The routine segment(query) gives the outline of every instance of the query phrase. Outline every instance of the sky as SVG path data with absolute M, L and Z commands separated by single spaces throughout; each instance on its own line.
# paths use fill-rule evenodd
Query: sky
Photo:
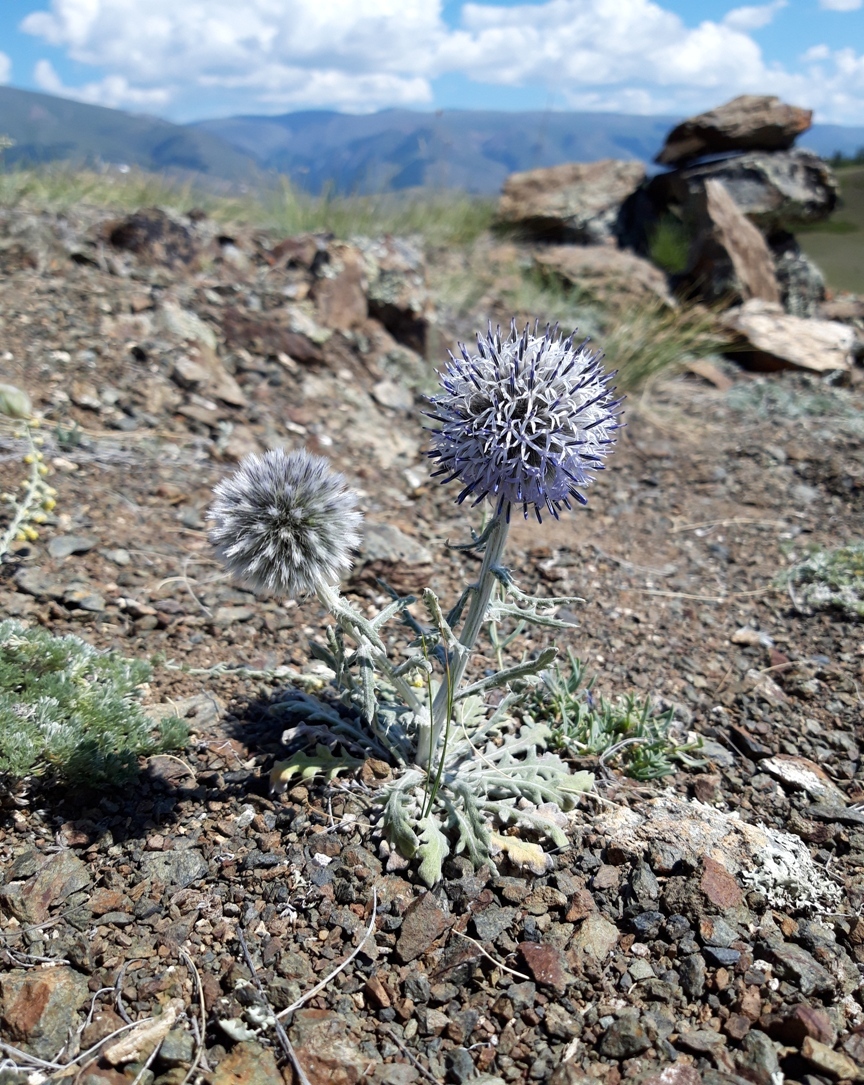
M 742 93 L 774 94 L 793 104 L 813 109 L 816 122 L 864 125 L 864 0 L 777 0 L 744 6 L 717 0 L 241 0 L 0 0 L 0 83 L 183 122 L 239 114 L 276 114 L 314 108 L 362 114 L 390 107 L 421 109 L 579 110 L 684 116 L 700 112 Z

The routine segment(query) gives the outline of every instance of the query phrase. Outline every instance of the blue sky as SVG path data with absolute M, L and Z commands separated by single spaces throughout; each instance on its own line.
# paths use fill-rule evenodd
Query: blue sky
M 155 0 L 1 0 L 0 5 L 0 82 L 181 121 L 239 113 L 277 113 L 322 107 L 362 113 L 382 108 L 576 109 L 685 115 L 707 109 L 741 93 L 771 93 L 813 110 L 819 122 L 864 124 L 864 0 L 777 0 L 748 4 L 711 0 L 366 0 Z

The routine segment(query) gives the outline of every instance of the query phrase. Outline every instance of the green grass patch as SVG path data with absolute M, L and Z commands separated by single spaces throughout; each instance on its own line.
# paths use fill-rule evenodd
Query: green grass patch
M 0 622 L 0 775 L 15 779 L 49 773 L 66 783 L 89 786 L 122 784 L 138 774 L 138 758 L 185 745 L 189 735 L 185 725 L 174 716 L 156 723 L 146 716 L 137 698 L 152 672 L 149 664 L 112 651 L 102 653 L 75 635 L 57 637 L 40 628 L 29 628 L 10 620 Z
M 844 547 L 816 551 L 807 558 L 783 573 L 780 582 L 788 588 L 796 608 L 804 612 L 812 612 L 818 610 L 834 610 L 852 618 L 864 619 L 864 542 L 857 542 Z
M 676 762 L 696 766 L 705 763 L 690 755 L 701 746 L 701 740 L 687 736 L 674 718 L 674 710 L 657 711 L 650 699 L 630 694 L 611 701 L 593 693 L 595 678 L 587 679 L 586 665 L 568 650 L 569 668 L 566 672 L 558 665 L 543 675 L 543 683 L 535 693 L 531 708 L 533 718 L 551 727 L 553 746 L 578 757 L 598 757 L 604 765 L 618 767 L 627 776 L 642 781 L 661 778 L 676 772 Z
M 496 202 L 453 191 L 396 193 L 367 196 L 307 195 L 297 190 L 284 178 L 277 186 L 255 188 L 241 194 L 221 195 L 204 187 L 135 169 L 127 173 L 90 171 L 51 165 L 41 169 L 0 172 L 0 205 L 61 213 L 83 204 L 111 213 L 126 213 L 153 204 L 184 214 L 197 207 L 217 221 L 272 230 L 286 236 L 319 231 L 345 239 L 360 235 L 419 235 L 432 244 L 468 244 L 491 226 Z
M 833 216 L 825 222 L 797 228 L 802 249 L 823 270 L 828 284 L 835 290 L 864 293 L 864 245 L 861 240 L 861 233 L 864 229 L 864 164 L 839 167 L 837 171 L 842 203 Z
M 681 274 L 687 269 L 690 249 L 690 238 L 684 224 L 675 216 L 668 214 L 661 218 L 649 235 L 649 257 L 653 263 L 669 274 Z

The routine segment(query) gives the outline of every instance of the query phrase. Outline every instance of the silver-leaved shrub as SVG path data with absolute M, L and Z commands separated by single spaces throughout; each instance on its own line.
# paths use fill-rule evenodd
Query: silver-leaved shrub
M 184 724 L 174 716 L 156 723 L 145 714 L 138 699 L 152 672 L 147 661 L 126 658 L 116 651 L 101 652 L 74 635 L 57 637 L 40 628 L 29 628 L 13 620 L 0 621 L 0 781 L 50 774 L 68 784 L 92 786 L 123 783 L 138 774 L 138 758 L 185 745 L 189 735 Z

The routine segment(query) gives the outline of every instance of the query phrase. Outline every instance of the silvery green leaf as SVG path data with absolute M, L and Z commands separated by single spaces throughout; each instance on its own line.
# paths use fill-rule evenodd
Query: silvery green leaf
M 30 418 L 32 413 L 32 405 L 29 397 L 26 392 L 13 385 L 0 382 L 0 414 L 11 418 L 24 419 Z
M 409 817 L 406 798 L 403 789 L 397 787 L 390 790 L 384 809 L 383 822 L 385 830 L 390 841 L 404 858 L 412 858 L 416 853 L 420 845 L 420 841 L 413 829 Z
M 556 658 L 558 651 L 556 647 L 552 646 L 543 650 L 536 660 L 529 660 L 498 672 L 485 678 L 458 692 L 455 696 L 456 700 L 491 689 L 501 687 L 512 681 L 522 678 L 536 676 Z
M 568 840 L 562 826 L 567 824 L 567 819 L 555 803 L 547 803 L 536 807 L 518 808 L 502 805 L 495 808 L 502 823 L 530 829 L 547 837 L 558 847 L 566 847 Z
M 417 853 L 422 859 L 419 869 L 420 876 L 430 889 L 441 879 L 443 863 L 450 851 L 449 844 L 434 815 L 430 813 L 418 823 L 421 841 L 417 849 Z

